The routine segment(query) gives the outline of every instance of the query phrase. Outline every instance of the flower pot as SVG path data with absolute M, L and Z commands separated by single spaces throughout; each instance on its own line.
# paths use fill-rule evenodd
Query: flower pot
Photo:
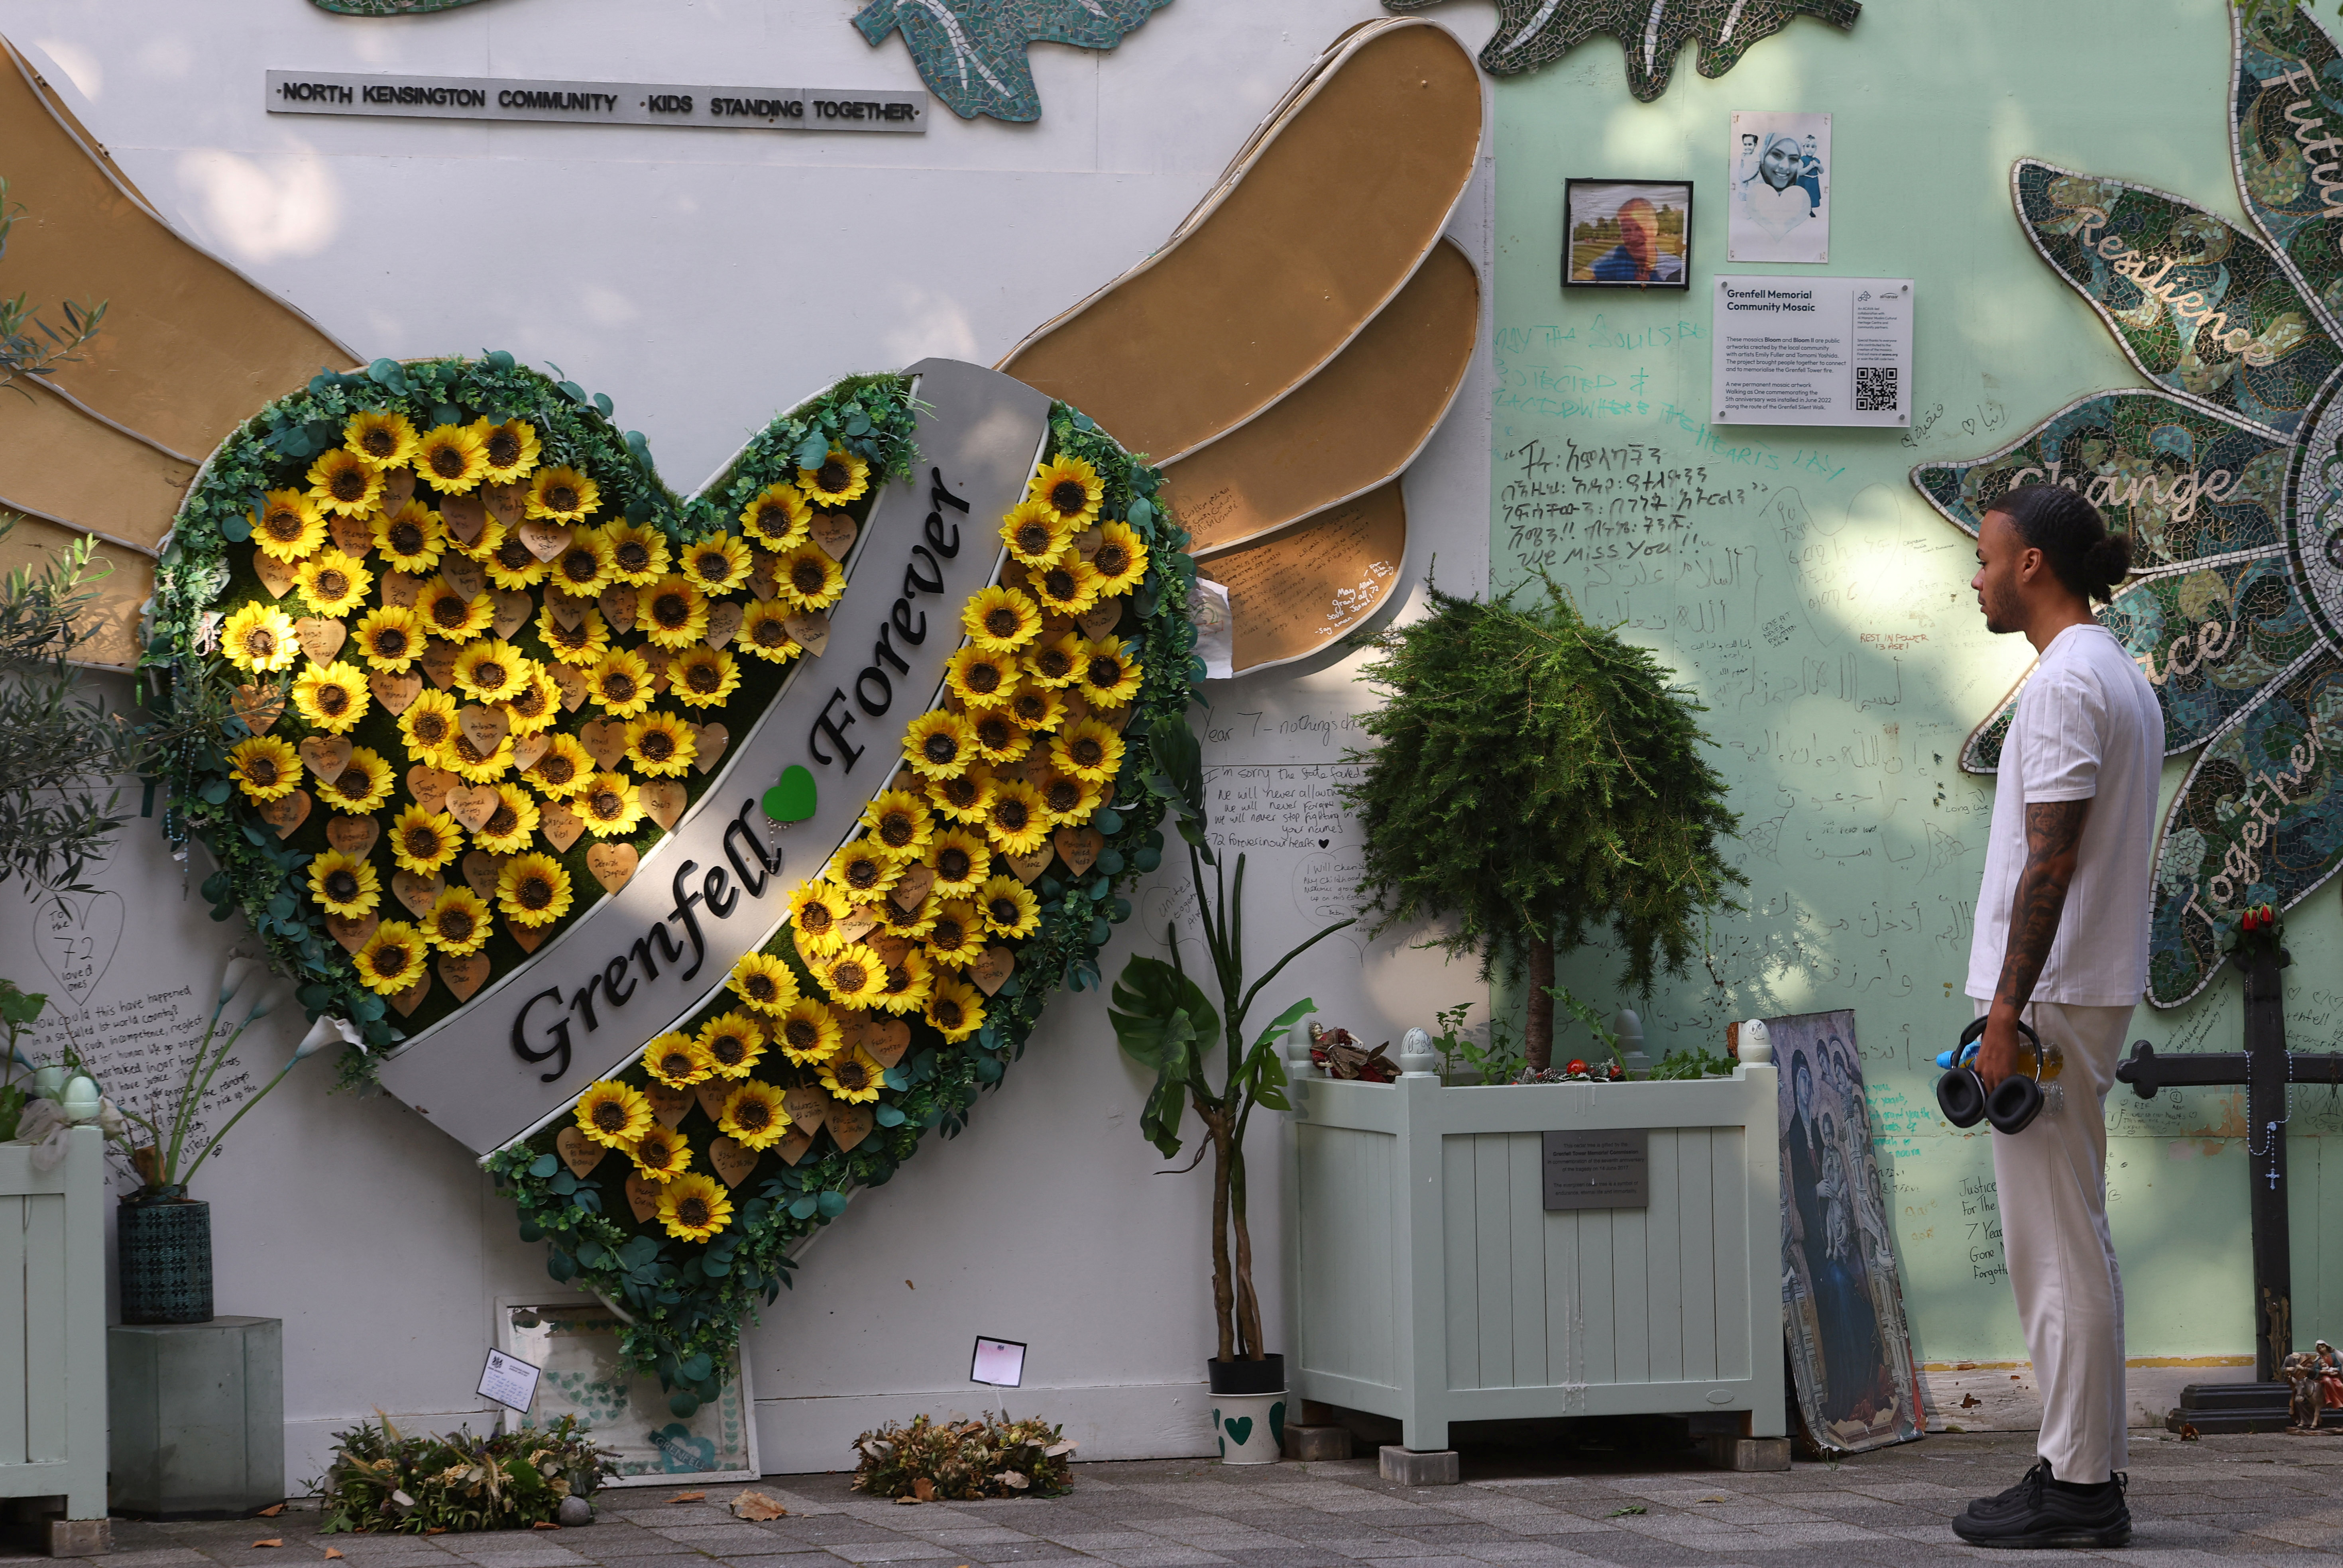
M 122 1321 L 126 1325 L 210 1322 L 214 1316 L 213 1262 L 208 1203 L 174 1195 L 139 1196 L 123 1201 L 117 1209 L 117 1251 Z
M 1222 1462 L 1227 1464 L 1267 1464 L 1280 1462 L 1282 1456 L 1282 1438 L 1287 1405 L 1285 1391 L 1259 1394 L 1214 1394 L 1212 1418 Z
M 1258 1360 L 1237 1359 L 1230 1360 L 1208 1359 L 1209 1388 L 1213 1395 L 1258 1395 L 1281 1393 L 1287 1388 L 1282 1355 L 1272 1353 Z

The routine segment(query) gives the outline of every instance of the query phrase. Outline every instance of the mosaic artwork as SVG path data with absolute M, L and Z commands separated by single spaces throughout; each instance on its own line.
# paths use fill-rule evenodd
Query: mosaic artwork
M 2099 313 L 2139 371 L 2157 387 L 2089 396 L 2052 415 L 2010 447 L 1974 460 L 1915 467 L 1914 485 L 1954 523 L 1974 536 L 1995 499 L 2021 483 L 2077 487 L 2133 539 L 2137 572 L 2098 616 L 2140 662 L 2160 697 L 2169 755 L 2201 749 L 2163 825 L 2157 871 L 2148 1000 L 2170 1008 L 2202 991 L 2224 962 L 2223 940 L 2247 907 L 2297 905 L 2343 866 L 2343 818 L 2333 752 L 2343 737 L 2343 55 L 2303 7 L 2234 18 L 2234 168 L 2251 234 L 2175 195 L 2020 159 L 2011 176 L 2018 217 L 2038 251 Z M 2017 693 L 2014 691 L 1967 740 L 1962 765 L 1973 773 L 1995 770 Z
M 1038 119 L 1042 110 L 1025 52 L 1033 42 L 1053 42 L 1109 50 L 1171 0 L 873 0 L 852 21 L 874 47 L 900 29 L 928 89 L 962 118 L 988 116 L 1003 121 L 1028 122 Z
M 1750 45 L 1782 29 L 1800 14 L 1850 30 L 1862 11 L 1858 0 L 1498 0 L 1499 26 L 1478 57 L 1483 69 L 1498 75 L 1522 74 L 1547 65 L 1594 35 L 1608 35 L 1619 40 L 1624 53 L 1630 91 L 1638 101 L 1652 102 L 1665 92 L 1678 52 L 1688 43 L 1699 44 L 1699 74 L 1715 79 L 1732 69 Z M 1425 9 L 1442 0 L 1383 0 L 1385 9 L 1398 13 Z

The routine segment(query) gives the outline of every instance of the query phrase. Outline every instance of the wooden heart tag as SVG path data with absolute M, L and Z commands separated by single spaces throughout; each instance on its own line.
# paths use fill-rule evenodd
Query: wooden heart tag
M 627 752 L 626 724 L 619 720 L 588 720 L 579 726 L 578 732 L 579 742 L 599 768 L 607 770 L 616 768 Z
M 532 599 L 527 592 L 498 589 L 492 592 L 491 600 L 493 608 L 491 629 L 498 638 L 509 639 L 529 618 L 533 608 Z
M 720 1122 L 726 1104 L 737 1085 L 731 1081 L 721 1079 L 710 1079 L 695 1085 L 694 1090 L 699 1105 L 711 1122 Z
M 1121 597 L 1101 601 L 1077 618 L 1077 622 L 1087 637 L 1094 640 L 1107 637 L 1115 630 L 1120 622 L 1125 601 Z
M 618 843 L 598 843 L 589 848 L 587 858 L 588 869 L 608 892 L 615 893 L 630 880 L 639 862 L 639 851 L 630 844 Z
M 508 920 L 507 923 L 509 933 L 525 952 L 534 952 L 551 934 L 551 926 L 526 926 Z
M 772 1147 L 773 1151 L 790 1166 L 796 1166 L 810 1149 L 814 1140 L 812 1131 L 793 1126 Z
M 669 688 L 669 669 L 674 657 L 672 650 L 648 644 L 634 649 L 652 673 L 654 691 L 664 694 Z
M 254 573 L 273 598 L 282 598 L 297 581 L 297 568 L 292 564 L 279 561 L 263 552 L 256 551 L 252 558 Z
M 347 628 L 340 620 L 317 617 L 303 617 L 295 621 L 296 636 L 304 651 L 312 661 L 321 665 L 330 663 L 347 641 Z
M 409 792 L 427 812 L 436 814 L 445 810 L 447 794 L 462 783 L 460 777 L 453 772 L 418 764 L 407 769 L 407 782 Z
M 380 823 L 375 818 L 336 815 L 329 819 L 326 829 L 328 843 L 335 849 L 356 858 L 365 858 L 379 839 L 381 829 Z
M 744 610 L 738 601 L 723 599 L 710 608 L 705 639 L 711 648 L 721 649 L 736 636 L 744 619 Z
M 445 879 L 436 874 L 427 879 L 402 868 L 395 871 L 392 878 L 392 887 L 395 897 L 417 919 L 426 916 L 445 890 Z
M 417 477 L 413 469 L 402 467 L 389 471 L 384 477 L 384 487 L 377 504 L 386 517 L 396 516 L 414 497 Z
M 478 493 L 487 511 L 508 529 L 518 528 L 526 517 L 526 504 L 528 487 L 525 484 L 516 481 L 484 485 Z
M 467 546 L 474 544 L 480 537 L 486 527 L 488 513 L 483 501 L 476 496 L 450 496 L 440 497 L 438 510 L 448 533 Z
M 392 999 L 392 1005 L 404 1016 L 411 1017 L 428 994 L 431 982 L 427 970 L 407 990 L 399 993 Z
M 617 632 L 625 633 L 632 630 L 635 624 L 639 601 L 638 590 L 631 586 L 615 585 L 602 591 L 597 602 L 605 621 Z
M 486 593 L 488 586 L 484 568 L 479 563 L 466 557 L 450 555 L 442 558 L 440 570 L 445 581 L 468 601 L 475 600 Z
M 712 1141 L 709 1150 L 710 1166 L 729 1188 L 736 1189 L 753 1173 L 759 1160 L 759 1151 L 747 1148 L 729 1137 L 720 1136 Z
M 573 538 L 573 531 L 567 526 L 541 519 L 525 519 L 518 525 L 517 532 L 525 547 L 541 562 L 550 562 L 569 546 Z
M 639 1174 L 630 1174 L 625 1181 L 625 1191 L 629 1206 L 639 1222 L 649 1221 L 657 1212 L 660 1190 L 660 1185 Z
M 1014 952 L 1009 948 L 996 945 L 987 949 L 982 958 L 968 970 L 970 977 L 987 996 L 995 995 L 1015 970 Z
M 352 953 L 357 952 L 372 938 L 380 924 L 379 917 L 371 911 L 362 917 L 353 918 L 332 915 L 327 915 L 326 923 L 329 933 L 337 943 Z
M 493 755 L 509 732 L 510 716 L 502 709 L 472 704 L 458 709 L 457 717 L 459 729 L 483 758 Z
M 380 592 L 383 603 L 387 607 L 412 608 L 418 598 L 424 579 L 414 574 L 394 571 L 384 574 L 380 583 Z
M 337 515 L 328 519 L 327 530 L 336 548 L 355 559 L 363 559 L 373 548 L 373 532 L 369 521 L 365 518 Z
M 489 960 L 481 953 L 461 956 L 443 954 L 437 960 L 437 968 L 439 977 L 458 1001 L 468 1000 L 485 981 L 490 971 Z
M 645 1091 L 657 1120 L 670 1130 L 676 1127 L 691 1108 L 694 1097 L 686 1090 L 675 1089 L 655 1081 L 647 1086 Z
M 565 804 L 548 800 L 540 809 L 540 830 L 558 850 L 567 852 L 585 829 L 584 820 Z
M 309 816 L 313 804 L 312 797 L 305 790 L 297 789 L 285 796 L 260 805 L 257 811 L 263 820 L 274 829 L 280 840 L 287 839 Z
M 458 651 L 454 644 L 435 639 L 429 642 L 418 661 L 424 674 L 438 689 L 447 690 L 451 687 Z
M 833 560 L 842 562 L 857 535 L 857 527 L 851 517 L 842 512 L 818 512 L 813 514 L 809 526 L 810 537 Z
M 880 918 L 877 910 L 869 906 L 858 905 L 850 907 L 846 916 L 835 922 L 835 933 L 840 940 L 846 942 L 860 941 L 879 925 Z
M 872 1015 L 865 1020 L 862 1031 L 862 1048 L 884 1067 L 892 1068 L 899 1063 L 908 1048 L 911 1038 L 909 1022 L 903 1018 Z
M 516 740 L 512 755 L 512 766 L 517 772 L 526 772 L 543 758 L 551 748 L 552 739 L 550 735 L 541 732 Z
M 783 1105 L 794 1129 L 809 1136 L 823 1125 L 831 1103 L 828 1095 L 817 1086 L 806 1085 L 786 1090 L 783 1098 Z
M 643 781 L 638 787 L 638 796 L 646 812 L 664 829 L 672 829 L 688 804 L 688 790 L 680 781 L 670 779 Z
M 231 699 L 231 710 L 256 735 L 268 731 L 284 709 L 284 699 L 270 688 L 264 688 L 255 683 L 246 683 L 236 687 Z
M 611 1151 L 586 1135 L 578 1126 L 572 1124 L 562 1127 L 557 1134 L 557 1152 L 574 1176 L 581 1179 L 588 1175 Z
M 809 612 L 785 618 L 784 625 L 793 639 L 804 647 L 811 657 L 820 658 L 826 649 L 830 628 L 829 616 L 820 612 Z
M 1003 856 L 1014 874 L 1021 883 L 1030 886 L 1047 868 L 1054 856 L 1054 846 L 1046 844 L 1021 854 L 1011 854 Z
M 1083 876 L 1096 862 L 1105 845 L 1104 835 L 1096 829 L 1067 826 L 1058 829 L 1052 837 L 1052 842 L 1058 855 L 1076 877 Z
M 1101 527 L 1093 526 L 1076 537 L 1073 541 L 1077 553 L 1085 561 L 1094 560 L 1096 553 L 1103 543 L 1103 534 Z
M 297 749 L 303 763 L 314 776 L 327 783 L 333 782 L 347 769 L 355 748 L 347 736 L 323 737 L 313 736 L 301 741 Z
M 875 1126 L 874 1113 L 867 1104 L 834 1103 L 828 1115 L 827 1125 L 840 1151 L 850 1151 L 867 1138 Z
M 729 744 L 729 729 L 721 723 L 712 721 L 689 727 L 697 743 L 693 767 L 703 775 L 712 772 L 719 759 Z
M 778 594 L 778 577 L 779 557 L 761 550 L 752 552 L 752 570 L 748 584 L 752 593 L 761 602 L 769 602 Z
M 890 895 L 896 906 L 908 914 L 917 911 L 935 885 L 936 876 L 935 869 L 914 861 L 906 867 Z
M 588 681 L 583 672 L 569 665 L 556 663 L 543 667 L 560 692 L 562 705 L 566 711 L 575 712 L 584 704 L 589 694 Z
M 545 603 L 556 623 L 564 630 L 576 631 L 583 623 L 586 613 L 593 602 L 586 598 L 571 595 L 561 589 L 548 588 L 545 596 Z
M 368 675 L 368 686 L 377 700 L 393 716 L 403 714 L 420 694 L 424 684 L 422 677 L 414 673 L 397 673 L 375 670 Z
M 499 873 L 508 858 L 476 849 L 467 852 L 460 863 L 461 873 L 468 887 L 481 899 L 493 903 Z
M 891 969 L 903 963 L 911 945 L 910 938 L 890 934 L 874 934 L 868 939 L 868 944 L 879 957 L 882 965 Z

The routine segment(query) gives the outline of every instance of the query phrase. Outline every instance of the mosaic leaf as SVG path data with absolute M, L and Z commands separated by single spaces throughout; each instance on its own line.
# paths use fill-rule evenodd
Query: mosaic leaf
M 2157 691 L 2166 721 L 2166 755 L 2177 755 L 2202 744 L 2252 703 L 2255 696 L 2318 643 L 2318 636 L 2279 551 L 2258 557 L 2229 558 L 2215 566 L 2169 570 L 2129 583 L 2099 613 L 2099 619 L 2138 661 Z
M 2327 317 L 2330 332 L 2343 311 L 2343 56 L 2304 6 L 2266 7 L 2250 19 L 2236 18 L 2235 71 L 2232 87 L 2233 142 L 2237 184 L 2249 216 L 2298 272 Z
M 873 47 L 900 29 L 928 89 L 964 119 L 987 115 L 1002 121 L 1029 122 L 1040 118 L 1041 108 L 1026 55 L 1028 45 L 1043 40 L 1108 50 L 1171 0 L 873 0 L 852 21 Z
M 2224 962 L 2219 938 L 2245 908 L 2268 901 L 2282 910 L 2297 905 L 2343 866 L 2343 770 L 2337 755 L 2343 743 L 2343 656 L 2321 644 L 2212 739 L 2181 787 L 2166 820 L 2156 875 L 2148 998 L 2159 1007 L 2173 1007 L 2201 991 Z
M 2343 357 L 2289 268 L 2260 241 L 2210 213 L 2167 193 L 2021 158 L 2012 171 L 2017 211 L 2040 253 L 2098 310 L 2141 372 L 2167 389 L 2287 436 L 2300 427 L 2318 389 Z
M 1665 91 L 1677 54 L 1688 41 L 1699 43 L 1699 74 L 1715 79 L 1729 71 L 1750 45 L 1780 30 L 1798 15 L 1811 15 L 1844 29 L 1851 29 L 1862 11 L 1857 0 L 1498 0 L 1498 28 L 1478 57 L 1483 69 L 1498 75 L 1520 74 L 1546 65 L 1597 33 L 1617 37 L 1624 49 L 1630 90 L 1638 100 L 1651 103 Z M 1385 9 L 1398 13 L 1425 9 L 1441 0 L 1383 0 Z

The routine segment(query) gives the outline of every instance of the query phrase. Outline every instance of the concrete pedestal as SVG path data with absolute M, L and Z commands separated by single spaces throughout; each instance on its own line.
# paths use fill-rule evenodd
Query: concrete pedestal
M 285 1474 L 281 1320 L 220 1316 L 201 1324 L 116 1325 L 107 1331 L 112 1507 L 116 1512 L 150 1516 L 239 1515 L 284 1500 Z

